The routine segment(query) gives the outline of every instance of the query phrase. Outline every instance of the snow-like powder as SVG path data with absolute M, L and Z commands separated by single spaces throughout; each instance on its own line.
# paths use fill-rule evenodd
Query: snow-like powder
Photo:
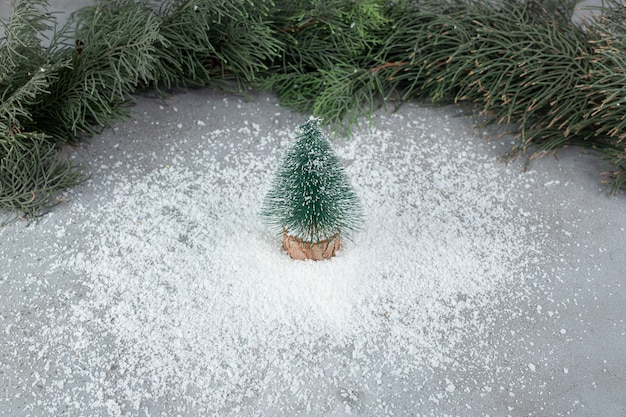
M 52 325 L 51 336 L 61 339 L 85 386 L 61 387 L 50 409 L 84 410 L 85 415 L 185 415 L 263 415 L 267 416 L 326 415 L 392 416 L 393 410 L 411 406 L 410 391 L 428 385 L 428 370 L 449 366 L 465 357 L 489 361 L 489 347 L 476 342 L 501 315 L 490 312 L 504 307 L 514 295 L 512 289 L 534 279 L 542 243 L 540 219 L 533 219 L 517 205 L 529 177 L 486 156 L 474 140 L 454 138 L 457 147 L 444 146 L 425 119 L 406 120 L 399 116 L 380 116 L 375 127 L 364 129 L 348 140 L 332 140 L 365 210 L 365 225 L 344 244 L 336 257 L 326 262 L 294 261 L 280 248 L 281 240 L 262 223 L 258 211 L 283 152 L 296 135 L 294 130 L 244 132 L 235 128 L 205 131 L 203 146 L 136 180 L 117 175 L 111 179 L 111 191 L 92 212 L 74 202 L 74 209 L 86 218 L 81 245 L 68 251 L 52 269 L 77 275 L 89 289 L 85 298 L 74 303 L 70 314 Z M 445 380 L 441 389 L 448 396 L 459 388 Z M 392 122 L 404 136 L 393 136 L 385 126 Z M 436 132 L 451 131 L 445 126 L 438 126 Z

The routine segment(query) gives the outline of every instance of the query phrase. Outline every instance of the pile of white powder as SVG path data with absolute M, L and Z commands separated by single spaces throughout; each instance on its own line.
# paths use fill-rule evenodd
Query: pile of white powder
M 284 150 L 295 137 L 296 129 L 266 130 L 254 124 L 202 131 L 202 145 L 185 153 L 179 152 L 184 144 L 172 142 L 170 162 L 142 176 L 110 172 L 109 191 L 88 208 L 75 198 L 70 210 L 83 218 L 81 239 L 53 263 L 52 274 L 70 274 L 89 288 L 84 298 L 73 301 L 69 313 L 52 322 L 48 331 L 61 373 L 47 382 L 49 412 L 145 416 L 166 415 L 241 416 L 350 415 L 371 416 L 419 414 L 459 388 L 453 381 L 431 381 L 432 372 L 465 360 L 476 361 L 477 368 L 490 362 L 488 332 L 495 320 L 503 320 L 507 307 L 538 274 L 545 226 L 519 207 L 520 192 L 532 182 L 532 177 L 489 158 L 475 139 L 454 137 L 455 147 L 446 146 L 440 136 L 457 134 L 442 115 L 434 127 L 427 118 L 394 116 L 377 116 L 375 126 L 363 129 L 348 140 L 333 139 L 333 147 L 343 162 L 366 214 L 363 229 L 344 242 L 338 256 L 325 262 L 294 261 L 280 248 L 281 240 L 262 224 L 258 211 Z M 433 392 L 430 399 L 417 394 L 422 390 Z

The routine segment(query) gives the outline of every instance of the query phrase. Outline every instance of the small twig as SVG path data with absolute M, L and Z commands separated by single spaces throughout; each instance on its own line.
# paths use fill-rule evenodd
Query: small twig
M 406 66 L 409 63 L 405 61 L 400 61 L 402 62 L 387 62 L 379 66 L 372 68 L 367 71 L 368 74 L 379 71 L 386 68 Z

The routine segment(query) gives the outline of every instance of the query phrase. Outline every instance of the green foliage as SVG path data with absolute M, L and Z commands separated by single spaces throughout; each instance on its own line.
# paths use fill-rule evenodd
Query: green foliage
M 585 84 L 580 86 L 580 90 L 584 93 L 589 105 L 585 110 L 584 118 L 589 131 L 588 138 L 593 139 L 595 148 L 601 151 L 603 157 L 615 168 L 606 173 L 610 191 L 616 193 L 621 189 L 626 188 L 626 97 L 624 93 L 624 87 L 626 83 L 626 7 L 619 1 L 609 1 L 609 7 L 602 15 L 591 21 L 588 29 L 593 60 L 593 64 Z
M 276 18 L 273 24 L 275 33 L 285 46 L 281 57 L 271 69 L 270 75 L 257 84 L 265 88 L 272 88 L 280 97 L 281 103 L 300 111 L 322 116 L 327 123 L 337 124 L 348 120 L 353 123 L 362 115 L 371 113 L 377 106 L 377 96 L 384 93 L 377 79 L 371 77 L 368 70 L 373 64 L 371 56 L 381 44 L 385 33 L 392 22 L 392 16 L 388 15 L 389 6 L 385 0 L 325 1 L 298 1 L 284 0 L 276 5 Z
M 27 218 L 31 219 L 40 214 L 43 208 L 50 208 L 62 201 L 56 196 L 60 190 L 78 184 L 81 178 L 80 168 L 60 159 L 56 155 L 56 149 L 49 143 L 44 135 L 39 133 L 25 133 L 13 134 L 7 137 L 5 133 L 1 131 L 0 136 L 0 207 L 6 215 L 0 221 L 0 226 L 17 217 L 20 212 Z
M 33 216 L 56 202 L 54 194 L 80 180 L 80 170 L 55 155 L 60 147 L 129 117 L 133 94 L 148 89 L 196 87 L 210 85 L 231 86 L 234 79 L 240 92 L 252 84 L 275 91 L 284 105 L 323 118 L 326 123 L 349 129 L 360 118 L 388 101 L 400 102 L 427 97 L 438 103 L 467 101 L 479 107 L 492 123 L 507 125 L 519 137 L 510 155 L 515 156 L 531 148 L 537 155 L 572 143 L 596 149 L 611 167 L 606 177 L 612 192 L 626 188 L 626 118 L 623 89 L 626 79 L 626 9 L 620 0 L 607 0 L 603 9 L 581 27 L 570 23 L 577 0 L 351 0 L 167 0 L 104 0 L 75 12 L 68 25 L 58 28 L 44 0 L 14 0 L 14 14 L 3 24 L 5 35 L 0 41 L 0 208 Z M 51 34 L 50 39 L 44 44 L 44 34 Z
M 542 150 L 548 150 L 560 145 L 574 132 L 566 130 L 573 125 L 585 106 L 576 89 L 588 72 L 589 61 L 578 59 L 588 51 L 582 31 L 564 20 L 556 18 L 553 12 L 528 5 L 523 7 L 511 0 L 497 6 L 482 2 L 480 8 L 469 10 L 460 6 L 457 10 L 442 11 L 430 17 L 427 27 L 431 37 L 428 49 L 419 49 L 417 44 L 412 48 L 415 52 L 398 78 L 404 99 L 425 93 L 436 100 L 472 101 L 482 106 L 484 112 L 496 123 L 512 123 L 520 127 L 520 138 L 515 151 L 524 151 L 531 142 Z
M 159 70 L 155 81 L 168 88 L 174 87 L 205 86 L 228 79 L 235 79 L 240 87 L 254 80 L 257 73 L 267 69 L 266 63 L 277 56 L 281 47 L 280 41 L 272 36 L 268 20 L 270 11 L 268 2 L 264 0 L 257 1 L 231 0 L 175 0 L 163 5 L 158 13 L 162 18 L 161 33 L 168 41 L 158 47 Z
M 70 140 L 82 134 L 96 134 L 103 128 L 129 118 L 126 104 L 135 90 L 154 79 L 157 61 L 156 46 L 163 43 L 164 39 L 159 30 L 159 19 L 141 3 L 136 3 L 132 0 L 105 0 L 96 5 L 83 8 L 74 14 L 69 22 L 75 30 L 62 33 L 58 38 L 64 47 L 57 51 L 58 60 L 68 60 L 69 66 L 64 69 L 52 85 L 49 97 L 33 109 L 38 129 L 46 132 L 58 142 Z
M 57 158 L 55 148 L 48 135 L 37 128 L 37 119 L 32 110 L 36 106 L 47 100 L 51 86 L 58 78 L 60 72 L 67 68 L 68 62 L 61 60 L 55 60 L 50 49 L 41 45 L 40 34 L 52 28 L 52 21 L 45 9 L 45 3 L 40 1 L 18 3 L 11 18 L 4 27 L 5 35 L 0 41 L 0 211 L 7 214 L 5 220 L 17 216 L 20 212 L 29 217 L 34 217 L 44 208 L 54 205 L 58 201 L 53 197 L 57 192 L 78 182 L 80 177 L 80 171 L 70 164 Z
M 287 152 L 265 199 L 262 214 L 268 223 L 276 227 L 281 232 L 286 231 L 291 235 L 308 243 L 317 243 L 340 233 L 344 235 L 359 227 L 362 217 L 360 205 L 340 162 L 333 152 L 330 143 L 319 128 L 319 119 L 312 118 L 299 127 L 300 133 L 291 147 Z

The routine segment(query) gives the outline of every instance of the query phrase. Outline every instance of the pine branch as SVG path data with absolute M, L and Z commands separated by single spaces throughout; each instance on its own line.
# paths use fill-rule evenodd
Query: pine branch
M 36 127 L 52 136 L 56 142 L 64 142 L 85 134 L 96 134 L 103 128 L 129 118 L 126 106 L 134 92 L 154 79 L 156 71 L 156 45 L 165 42 L 159 31 L 159 20 L 152 12 L 140 3 L 136 3 L 132 0 L 106 0 L 95 6 L 83 8 L 72 16 L 70 23 L 75 27 L 73 32 L 65 33 L 56 40 L 65 42 L 65 48 L 58 53 L 58 60 L 67 60 L 69 64 L 51 86 L 50 96 L 32 110 L 37 122 Z
M 21 133 L 5 132 L 0 132 L 0 214 L 4 219 L 0 221 L 1 226 L 18 217 L 25 219 L 34 219 L 61 201 L 57 196 L 60 191 L 78 184 L 82 178 L 81 168 L 57 158 L 55 147 L 47 140 L 46 136 L 40 133 Z
M 282 45 L 272 34 L 268 21 L 270 12 L 268 3 L 263 0 L 248 4 L 240 2 L 205 0 L 175 0 L 161 8 L 158 12 L 162 19 L 161 32 L 167 42 L 159 46 L 157 53 L 159 57 L 158 70 L 155 79 L 157 85 L 162 84 L 165 88 L 180 87 L 197 87 L 211 85 L 226 79 L 236 79 L 241 90 L 244 84 L 253 81 L 259 72 L 267 69 L 266 64 L 276 57 Z
M 6 218 L 10 219 L 22 214 L 30 218 L 36 217 L 43 210 L 57 203 L 54 195 L 60 191 L 77 183 L 81 176 L 79 168 L 55 157 L 55 147 L 49 136 L 35 128 L 37 120 L 32 108 L 47 99 L 52 85 L 58 78 L 59 72 L 68 67 L 65 61 L 55 61 L 49 49 L 41 45 L 42 32 L 53 29 L 54 22 L 46 10 L 46 2 L 33 0 L 17 3 L 11 18 L 4 28 L 5 37 L 0 40 L 0 211 L 7 214 Z

